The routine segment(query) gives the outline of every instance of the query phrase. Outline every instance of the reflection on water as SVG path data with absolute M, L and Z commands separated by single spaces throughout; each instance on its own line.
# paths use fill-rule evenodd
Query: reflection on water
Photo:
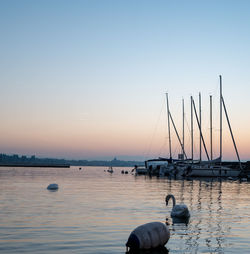
M 177 217 L 172 217 L 172 221 L 173 225 L 176 224 L 186 224 L 187 225 L 189 223 L 190 217 L 179 217 L 181 218 Z M 168 226 L 169 224 L 168 219 L 166 217 L 167 223 Z
M 155 221 L 165 222 L 167 216 L 171 235 L 170 239 L 163 250 L 155 250 L 151 253 L 249 253 L 250 221 L 250 191 L 248 182 L 231 181 L 214 179 L 210 180 L 176 180 L 172 179 L 121 174 L 121 170 L 131 171 L 131 169 L 115 168 L 113 175 L 103 171 L 107 168 L 99 167 L 84 167 L 83 171 L 76 167 L 68 169 L 24 168 L 0 168 L 0 253 L 95 253 L 126 253 L 125 244 L 131 231 L 138 226 L 145 223 Z M 177 203 L 184 203 L 188 206 L 191 216 L 188 223 L 176 223 L 170 216 L 172 207 L 165 204 L 165 196 L 170 193 L 174 194 Z M 46 189 L 48 184 L 54 182 L 60 186 L 57 192 L 51 192 Z
M 148 250 L 144 250 L 134 251 L 136 252 L 130 251 L 126 252 L 126 254 L 169 254 L 169 250 L 164 246 L 165 247 L 160 247 L 153 249 Z

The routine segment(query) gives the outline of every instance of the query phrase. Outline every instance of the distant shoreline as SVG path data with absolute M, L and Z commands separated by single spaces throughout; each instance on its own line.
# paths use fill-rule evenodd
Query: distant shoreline
M 71 166 L 68 164 L 61 165 L 53 164 L 0 164 L 0 167 L 39 167 L 54 168 L 68 168 Z
M 21 156 L 17 154 L 10 155 L 4 154 L 0 154 L 0 167 L 5 167 L 3 166 L 10 167 L 59 167 L 66 168 L 72 166 L 105 166 L 110 167 L 108 166 L 125 167 L 133 167 L 136 165 L 144 165 L 144 162 L 136 161 L 125 161 L 119 160 L 115 158 L 114 159 L 110 161 L 98 160 L 88 161 L 90 160 L 70 160 L 66 159 L 46 158 L 37 158 L 34 154 L 30 157 L 24 156 L 26 155 L 21 155 Z

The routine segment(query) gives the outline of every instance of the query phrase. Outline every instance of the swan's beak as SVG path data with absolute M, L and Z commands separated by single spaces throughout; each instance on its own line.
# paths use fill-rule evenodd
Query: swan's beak
M 168 205 L 168 201 L 166 201 L 166 207 Z

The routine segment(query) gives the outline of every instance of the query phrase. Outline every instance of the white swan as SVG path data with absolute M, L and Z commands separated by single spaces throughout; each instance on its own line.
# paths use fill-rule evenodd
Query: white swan
M 171 217 L 178 218 L 189 218 L 190 216 L 190 214 L 188 208 L 185 204 L 182 204 L 176 205 L 176 201 L 174 195 L 170 194 L 166 196 L 166 205 L 168 205 L 168 201 L 172 198 L 173 206 L 171 213 Z

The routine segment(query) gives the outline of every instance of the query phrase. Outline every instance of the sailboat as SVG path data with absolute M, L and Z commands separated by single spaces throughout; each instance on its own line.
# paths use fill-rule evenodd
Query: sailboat
M 114 171 L 111 165 L 107 171 L 108 172 L 112 174 Z
M 184 135 L 183 137 L 183 143 L 181 141 L 180 137 L 175 124 L 169 108 L 168 93 L 166 93 L 167 111 L 168 128 L 169 144 L 169 158 L 164 158 L 160 157 L 157 159 L 150 159 L 146 161 L 145 162 L 145 169 L 147 170 L 147 174 L 151 175 L 166 176 L 171 175 L 176 176 L 183 172 L 182 168 L 180 171 L 181 164 L 180 164 L 184 159 L 184 155 L 187 160 L 187 158 L 186 153 L 185 153 L 183 144 L 184 143 Z M 171 122 L 174 129 L 179 142 L 182 150 L 182 151 L 181 155 L 180 153 L 178 159 L 172 159 L 171 139 L 170 124 Z M 183 102 L 183 118 L 184 116 L 184 100 Z M 183 119 L 183 126 L 184 124 L 184 117 Z M 139 169 L 137 169 L 139 175 Z
M 160 157 L 157 159 L 152 159 L 145 161 L 145 168 L 147 169 L 147 173 L 152 175 L 165 176 L 181 177 L 185 175 L 187 171 L 187 169 L 193 160 L 187 157 L 184 147 L 184 99 L 182 100 L 183 116 L 183 132 L 182 141 L 178 132 L 174 121 L 171 113 L 169 107 L 168 93 L 166 93 L 167 109 L 168 134 L 169 144 L 169 158 L 164 158 Z M 174 130 L 181 149 L 181 151 L 178 155 L 177 159 L 172 158 L 172 154 L 171 133 L 170 126 L 172 126 Z
M 222 78 L 220 74 L 220 133 L 220 156 L 216 159 L 212 161 L 212 104 L 211 102 L 212 100 L 210 95 L 210 132 L 211 152 L 210 159 L 209 157 L 204 143 L 204 147 L 209 161 L 201 161 L 201 154 L 200 156 L 200 160 L 197 164 L 192 161 L 191 165 L 190 163 L 183 172 L 183 176 L 198 177 L 237 177 L 241 176 L 244 171 L 242 163 L 241 163 L 237 147 L 235 141 L 230 123 L 227 112 L 224 100 L 222 93 Z M 238 160 L 238 165 L 234 163 L 226 163 L 222 162 L 222 107 L 224 110 L 228 124 L 231 136 L 234 146 L 235 150 Z M 201 137 L 202 137 L 201 130 L 200 122 L 197 117 L 197 124 L 198 122 Z M 194 106 L 194 103 L 191 96 L 191 100 Z M 200 149 L 200 155 L 201 153 L 201 147 Z M 195 105 L 194 108 L 195 110 Z M 193 154 L 192 157 L 193 159 Z
M 222 78 L 220 74 L 220 77 L 220 150 L 220 155 L 217 159 L 213 159 L 212 144 L 212 98 L 210 95 L 210 138 L 211 154 L 209 156 L 202 133 L 201 127 L 201 97 L 199 93 L 199 104 L 200 108 L 199 113 L 200 113 L 199 118 L 197 112 L 193 98 L 191 95 L 191 158 L 188 159 L 184 148 L 184 100 L 183 103 L 183 140 L 181 140 L 169 109 L 168 94 L 166 94 L 167 100 L 168 131 L 169 139 L 169 158 L 164 158 L 152 159 L 145 161 L 145 168 L 143 168 L 143 173 L 154 175 L 159 175 L 164 176 L 164 175 L 196 177 L 240 177 L 246 175 L 245 169 L 245 165 L 242 165 L 236 145 L 227 112 L 222 92 Z M 238 163 L 234 162 L 222 162 L 222 107 L 224 110 L 225 114 L 238 160 Z M 195 115 L 200 133 L 200 160 L 194 160 L 193 145 L 193 112 Z M 170 122 L 171 122 L 181 147 L 181 154 L 179 154 L 178 159 L 172 159 L 171 143 Z M 201 150 L 202 144 L 207 156 L 207 161 L 201 161 Z M 139 175 L 139 167 L 137 170 Z M 250 165 L 249 170 L 250 172 Z

